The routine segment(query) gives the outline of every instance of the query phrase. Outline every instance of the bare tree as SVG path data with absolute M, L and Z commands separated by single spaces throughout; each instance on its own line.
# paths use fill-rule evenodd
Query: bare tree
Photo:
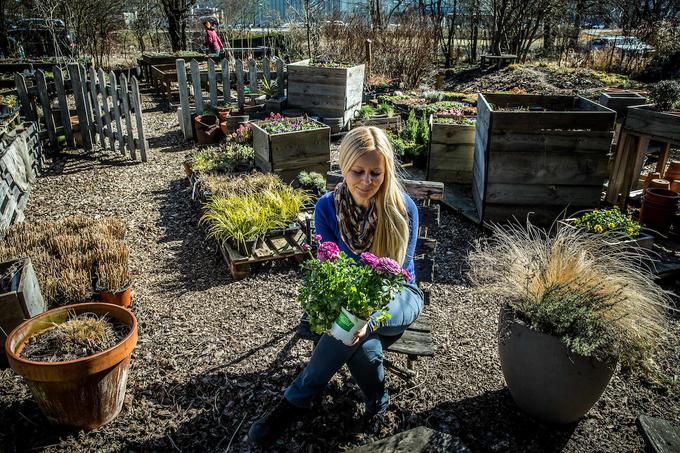
M 186 35 L 187 19 L 189 8 L 195 4 L 197 0 L 159 0 L 168 22 L 168 30 L 172 52 L 186 50 L 187 37 Z

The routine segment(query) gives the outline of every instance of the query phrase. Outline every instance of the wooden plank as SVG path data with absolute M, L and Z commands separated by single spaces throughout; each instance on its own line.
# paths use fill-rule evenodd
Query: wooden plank
M 288 86 L 289 96 L 294 94 L 294 98 L 298 96 L 314 95 L 318 95 L 331 100 L 342 100 L 342 107 L 345 108 L 346 87 L 342 85 L 325 85 L 309 83 L 303 83 L 299 81 L 289 81 Z M 296 102 L 304 102 L 304 100 L 296 100 Z
M 213 108 L 217 106 L 217 80 L 215 70 L 215 64 L 213 60 L 209 58 L 208 63 L 208 76 L 210 99 L 211 105 Z
M 125 148 L 124 137 L 122 127 L 121 117 L 119 103 L 118 93 L 118 89 L 116 77 L 113 71 L 110 71 L 109 76 L 111 96 L 112 96 L 112 101 L 113 113 L 117 129 L 116 136 L 116 140 L 118 144 L 118 148 L 121 154 L 125 156 Z
M 191 112 L 189 104 L 188 88 L 187 83 L 185 63 L 184 59 L 177 59 L 176 62 L 178 86 L 179 86 L 180 100 L 181 111 L 184 136 L 186 140 L 193 139 L 193 133 L 191 123 Z
M 257 79 L 257 68 L 255 60 L 253 58 L 249 58 L 248 63 L 249 70 L 248 74 L 249 80 L 249 85 L 251 93 L 255 93 L 259 92 L 259 89 Z
M 131 159 L 136 159 L 136 155 L 134 137 L 133 133 L 131 113 L 128 89 L 128 81 L 125 74 L 121 74 L 120 79 L 122 103 L 125 114 L 126 132 L 126 140 Z
M 276 62 L 276 66 L 277 70 L 276 72 L 278 91 L 278 97 L 283 98 L 285 94 L 284 87 L 284 63 L 281 58 L 277 58 Z
M 644 415 L 640 415 L 637 420 L 637 423 L 649 449 L 656 453 L 671 453 L 680 451 L 680 426 L 672 424 L 670 421 L 655 417 Z
M 547 153 L 558 152 L 570 152 L 583 154 L 590 153 L 605 155 L 609 153 L 613 138 L 613 131 L 562 131 L 553 130 L 549 131 L 501 132 L 494 132 L 492 137 L 493 143 L 492 152 L 499 152 L 533 151 L 537 153 L 542 151 Z M 579 159 L 587 156 L 578 156 Z
M 86 128 L 86 133 L 92 146 L 94 146 L 95 142 L 95 132 L 93 126 L 94 123 L 92 113 L 92 105 L 90 99 L 87 73 L 85 69 L 85 66 L 81 64 L 79 67 L 79 71 L 81 83 L 83 94 L 83 99 L 85 106 Z M 81 126 L 81 134 L 83 134 L 83 130 Z
M 236 60 L 235 67 L 236 74 L 237 92 L 237 100 L 239 111 L 243 111 L 243 108 L 245 104 L 244 76 L 243 61 L 239 59 L 240 60 Z
M 17 95 L 20 102 L 22 115 L 26 117 L 30 121 L 37 121 L 37 113 L 31 101 L 24 76 L 19 73 L 15 73 L 15 83 L 17 91 Z
M 265 81 L 269 84 L 271 83 L 271 70 L 270 65 L 271 63 L 269 58 L 265 57 L 262 61 L 263 69 L 263 76 Z
M 36 72 L 36 79 L 40 102 L 42 107 L 44 119 L 48 133 L 50 147 L 54 150 L 58 148 L 58 143 L 55 128 L 54 119 L 52 115 L 50 99 L 47 87 L 44 73 L 41 69 Z
M 64 84 L 63 73 L 60 67 L 54 66 L 52 70 L 54 77 L 55 85 L 60 111 L 64 133 L 68 146 L 75 149 L 75 143 L 71 126 L 70 115 Z
M 134 75 L 132 78 L 132 87 L 131 98 L 135 113 L 137 133 L 138 139 L 137 146 L 140 151 L 140 155 L 142 162 L 147 162 L 147 157 L 148 143 L 146 139 L 143 125 L 141 99 L 139 89 L 139 84 L 137 79 Z
M 465 446 L 462 440 L 449 434 L 433 430 L 424 426 L 418 426 L 418 427 L 396 434 L 392 436 L 368 443 L 352 449 L 345 453 L 401 453 L 405 452 L 414 453 L 441 452 L 456 453 L 469 453 L 471 450 Z
M 414 255 L 419 256 L 424 254 L 429 255 L 433 254 L 436 250 L 437 240 L 428 238 L 419 237 L 417 241 L 416 240 L 416 245 Z
M 204 105 L 202 93 L 201 88 L 201 80 L 199 68 L 199 63 L 193 58 L 190 64 L 191 68 L 191 72 L 192 86 L 194 98 L 196 113 L 202 114 L 204 110 Z
M 502 131 L 513 132 L 527 132 L 541 130 L 583 130 L 606 131 L 613 130 L 615 121 L 615 112 L 563 112 L 501 111 L 492 113 L 493 121 L 492 132 Z
M 99 89 L 103 109 L 102 116 L 105 129 L 109 142 L 109 148 L 115 151 L 115 144 L 113 126 L 108 98 L 109 94 L 107 88 L 106 79 L 104 71 L 100 68 L 98 71 Z
M 397 353 L 420 356 L 434 356 L 434 350 L 431 333 L 407 329 L 401 337 L 396 342 L 385 349 L 390 352 Z
M 603 187 L 599 185 L 593 186 L 542 185 L 515 184 L 495 183 L 489 181 L 487 188 L 486 203 L 505 204 L 532 204 L 536 206 L 565 206 L 569 205 L 584 206 L 598 206 Z
M 89 94 L 91 102 L 92 107 L 95 115 L 95 119 L 96 129 L 102 149 L 106 147 L 105 136 L 103 130 L 103 122 L 102 120 L 100 103 L 98 98 L 97 89 L 97 77 L 93 68 L 91 66 L 89 69 L 89 77 L 90 81 L 89 86 Z
M 229 63 L 227 59 L 223 59 L 221 63 L 221 68 L 223 91 L 223 101 L 226 105 L 231 102 L 230 90 L 231 88 L 229 68 Z
M 628 133 L 632 133 L 649 136 L 654 139 L 675 144 L 680 146 L 680 117 L 672 114 L 650 110 L 648 105 L 644 105 L 629 108 L 623 127 Z
M 83 94 L 84 92 L 81 83 L 79 64 L 69 64 L 68 67 L 70 78 L 71 87 L 74 94 L 77 113 L 79 120 L 79 130 L 82 138 L 83 146 L 86 150 L 92 150 L 92 145 L 89 134 L 82 132 L 86 128 L 85 109 L 83 98 Z
M 420 227 L 434 227 L 439 225 L 440 221 L 440 206 L 437 204 L 430 204 L 432 205 L 425 206 L 419 205 L 417 206 L 419 218 L 418 217 Z
M 555 152 L 548 153 L 537 151 L 490 153 L 487 174 L 489 183 L 502 183 L 558 185 L 603 185 L 608 175 L 608 157 L 604 154 L 585 153 Z

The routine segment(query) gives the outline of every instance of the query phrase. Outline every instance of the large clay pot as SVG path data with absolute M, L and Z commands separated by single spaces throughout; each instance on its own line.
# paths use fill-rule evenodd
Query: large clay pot
M 499 317 L 499 353 L 502 371 L 509 390 L 513 399 L 520 408 L 531 416 L 544 421 L 563 424 L 575 422 L 589 411 L 599 399 L 610 381 L 616 367 L 616 359 L 605 362 L 573 353 L 563 346 L 558 338 L 531 329 L 516 319 L 515 312 L 507 306 L 501 309 Z
M 668 180 L 662 179 L 652 179 L 649 183 L 648 188 L 656 188 L 667 189 L 667 191 L 670 187 L 670 183 Z
M 10 333 L 5 344 L 5 349 L 10 365 L 14 371 L 25 379 L 39 407 L 51 422 L 72 428 L 88 430 L 96 428 L 114 419 L 122 409 L 131 355 L 137 341 L 137 320 L 133 313 L 120 306 L 97 302 L 90 302 L 59 307 L 45 312 L 22 323 Z M 29 337 L 53 325 L 65 322 L 69 316 L 69 310 L 77 314 L 90 313 L 115 319 L 129 326 L 131 330 L 124 339 L 114 347 L 88 357 L 64 362 L 39 362 L 23 359 L 20 355 Z
M 217 143 L 220 137 L 220 131 L 218 117 L 214 115 L 198 115 L 195 119 L 196 138 L 198 145 Z
M 668 168 L 664 174 L 664 179 L 669 180 L 680 180 L 680 162 L 678 161 L 673 161 L 669 164 Z
M 640 223 L 660 232 L 666 231 L 670 228 L 671 222 L 676 211 L 680 198 L 680 194 L 670 190 L 659 188 L 649 188 L 645 192 L 640 213 Z

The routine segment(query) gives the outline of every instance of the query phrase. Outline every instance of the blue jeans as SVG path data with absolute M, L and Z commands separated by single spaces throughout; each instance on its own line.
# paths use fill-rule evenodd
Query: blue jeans
M 423 309 L 424 297 L 422 292 L 416 285 L 409 284 L 388 303 L 391 318 L 356 345 L 349 346 L 329 335 L 323 334 L 315 348 L 309 362 L 303 371 L 285 391 L 284 396 L 291 404 L 304 408 L 310 408 L 312 399 L 322 391 L 335 373 L 339 371 L 345 363 L 365 396 L 367 413 L 374 414 L 384 411 L 389 403 L 389 397 L 384 384 L 383 350 L 380 336 L 384 336 L 386 341 L 393 342 L 395 336 L 401 335 L 409 325 L 415 321 Z

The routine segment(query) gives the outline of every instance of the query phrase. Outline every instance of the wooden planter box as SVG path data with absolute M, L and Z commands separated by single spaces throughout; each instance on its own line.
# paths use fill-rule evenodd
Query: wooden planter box
M 613 246 L 619 246 L 627 248 L 643 248 L 648 250 L 652 249 L 655 237 L 643 231 L 641 231 L 638 237 L 625 240 L 620 240 L 612 239 L 606 236 L 602 236 L 603 241 Z M 578 228 L 573 225 L 575 218 L 568 218 L 558 222 L 559 227 Z
M 628 106 L 634 106 L 646 104 L 646 98 L 635 92 L 630 92 L 623 91 L 619 92 L 603 92 L 599 98 L 598 103 L 617 112 L 617 121 L 620 122 L 626 117 Z
M 667 112 L 652 111 L 653 105 L 648 104 L 628 108 L 628 111 L 624 125 L 627 133 L 643 135 L 652 137 L 656 140 L 680 145 L 680 115 Z
M 29 257 L 17 259 L 0 263 L 0 274 L 4 274 L 11 267 L 16 264 L 20 266 L 11 283 L 11 290 L 0 295 L 0 340 L 4 346 L 7 334 L 25 320 L 45 311 L 47 307 L 40 290 L 36 275 Z M 4 351 L 0 353 L 0 364 L 6 364 L 6 357 Z
M 285 182 L 292 182 L 300 171 L 315 171 L 324 175 L 329 170 L 330 150 L 330 128 L 316 121 L 322 128 L 311 130 L 307 130 L 271 135 L 259 127 L 257 122 L 252 122 L 253 144 L 255 155 L 255 165 L 263 171 L 277 173 Z
M 467 125 L 444 124 L 431 121 L 430 128 L 430 136 L 429 155 L 427 167 L 427 180 L 444 182 L 446 184 L 468 184 L 472 182 L 475 136 L 475 125 Z
M 472 191 L 473 199 L 479 221 L 504 221 L 514 218 L 525 219 L 528 213 L 533 212 L 532 222 L 550 224 L 565 207 L 571 212 L 598 206 L 607 173 L 607 166 L 616 115 L 614 111 L 579 96 L 502 95 L 480 94 L 478 102 Z M 518 107 L 525 110 L 498 110 Z
M 288 79 L 288 107 L 301 109 L 310 114 L 331 118 L 343 118 L 344 126 L 354 117 L 354 113 L 361 107 L 365 68 L 363 64 L 348 68 L 328 68 L 309 66 L 309 60 L 305 60 L 287 65 Z

